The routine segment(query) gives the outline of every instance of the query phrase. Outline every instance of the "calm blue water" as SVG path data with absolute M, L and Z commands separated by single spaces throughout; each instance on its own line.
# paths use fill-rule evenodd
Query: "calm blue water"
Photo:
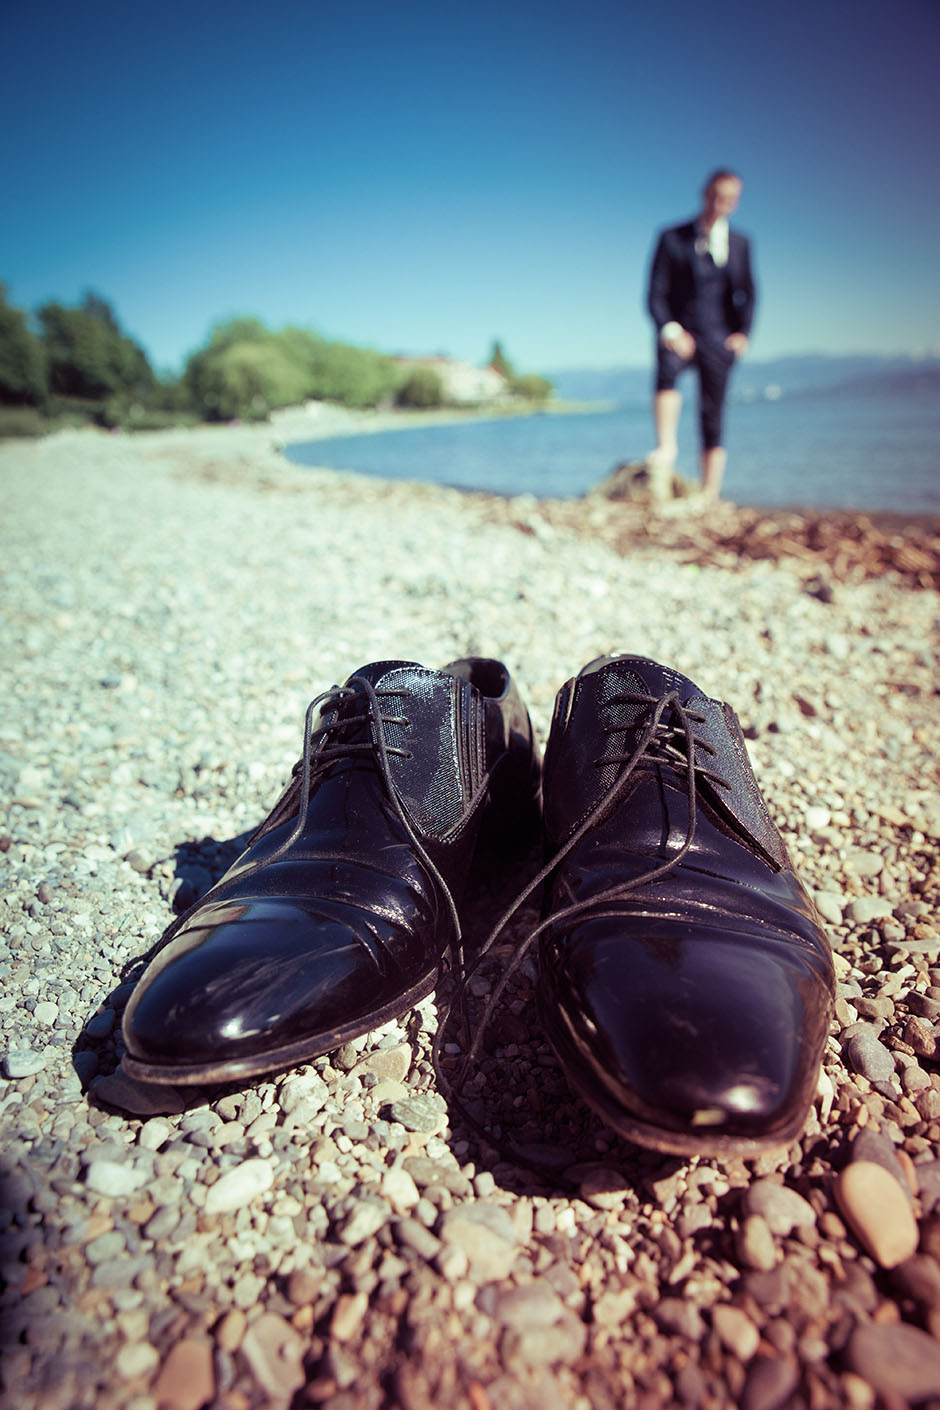
M 888 510 L 911 516 L 940 512 L 940 403 L 921 388 L 901 390 L 840 390 L 729 405 L 725 435 L 730 452 L 724 493 L 739 504 Z M 288 447 L 287 455 L 295 463 L 353 470 L 392 479 L 416 479 L 509 495 L 524 493 L 563 497 L 578 496 L 605 478 L 619 462 L 641 458 L 651 446 L 649 407 L 631 404 L 615 411 L 592 414 L 541 415 L 417 428 L 317 441 Z M 687 401 L 680 429 L 680 471 L 697 479 L 697 450 L 693 398 Z

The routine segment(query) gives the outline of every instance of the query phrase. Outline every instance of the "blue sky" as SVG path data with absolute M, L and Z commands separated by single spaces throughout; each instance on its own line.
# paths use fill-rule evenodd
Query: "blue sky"
M 161 7 L 3 0 L 0 24 L 5 55 L 0 114 L 5 134 L 0 269 L 12 302 L 28 309 L 51 297 L 74 303 L 89 286 L 106 296 L 158 366 L 177 369 L 218 319 L 244 312 L 397 353 L 444 353 L 482 362 L 496 336 L 522 370 L 645 363 L 651 346 L 642 293 L 653 231 L 693 213 L 704 173 L 716 165 L 733 165 L 745 178 L 738 225 L 754 237 L 761 296 L 753 355 L 766 357 L 803 351 L 911 351 L 940 345 L 940 197 L 935 154 L 940 122 L 940 4 L 935 0 L 797 0 L 769 7 L 752 0 L 642 0 L 379 4 L 167 0 Z

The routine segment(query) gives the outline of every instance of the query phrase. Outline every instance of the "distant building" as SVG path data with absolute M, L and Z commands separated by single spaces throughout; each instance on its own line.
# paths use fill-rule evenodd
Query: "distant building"
M 448 402 L 460 404 L 477 404 L 499 400 L 508 394 L 507 379 L 493 367 L 477 367 L 471 364 L 441 356 L 421 358 L 400 356 L 395 359 L 401 365 L 412 367 L 426 367 L 432 369 L 440 378 L 445 398 Z

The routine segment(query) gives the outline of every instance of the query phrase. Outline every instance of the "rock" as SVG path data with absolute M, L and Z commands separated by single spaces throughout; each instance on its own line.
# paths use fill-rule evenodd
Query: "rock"
M 54 1027 L 59 1014 L 59 1007 L 57 1003 L 46 1000 L 36 1004 L 33 1015 L 36 1022 L 48 1027 Z
M 222 1175 L 209 1189 L 206 1196 L 205 1209 L 207 1213 L 221 1213 L 239 1209 L 272 1187 L 274 1177 L 271 1164 L 265 1159 L 251 1158 Z
M 400 1167 L 393 1167 L 387 1171 L 382 1181 L 381 1190 L 383 1196 L 398 1213 L 404 1213 L 413 1208 L 419 1201 L 420 1195 L 414 1180 L 408 1171 Z
M 852 1034 L 845 1046 L 845 1056 L 853 1069 L 874 1082 L 891 1082 L 895 1076 L 895 1064 L 892 1054 L 880 1041 L 875 1030 L 866 1025 L 862 1030 Z
M 612 1167 L 597 1164 L 574 1167 L 565 1172 L 567 1178 L 574 1180 L 578 1185 L 581 1197 L 594 1208 L 606 1211 L 620 1210 L 631 1191 L 631 1183 L 624 1173 Z
M 787 1402 L 798 1384 L 800 1376 L 799 1365 L 792 1356 L 772 1357 L 761 1355 L 750 1362 L 741 1403 L 741 1410 L 777 1410 Z
M 482 1202 L 478 1202 L 454 1207 L 443 1215 L 440 1227 L 440 1237 L 444 1243 L 460 1247 L 467 1256 L 471 1277 L 480 1281 L 500 1280 L 508 1275 L 516 1256 L 516 1233 L 508 1213 L 499 1206 Z
M 168 1122 L 156 1117 L 145 1122 L 141 1127 L 138 1133 L 138 1145 L 149 1151 L 157 1151 L 173 1135 L 173 1128 Z
M 328 1095 L 328 1086 L 317 1073 L 303 1073 L 288 1078 L 281 1086 L 278 1100 L 282 1111 L 286 1116 L 294 1113 L 301 1104 L 313 1100 L 319 1108 Z
M 142 1342 L 126 1343 L 120 1349 L 115 1358 L 115 1368 L 122 1380 L 133 1380 L 151 1375 L 159 1363 L 159 1354 L 153 1346 Z
M 35 1074 L 43 1070 L 46 1064 L 46 1058 L 43 1054 L 33 1049 L 19 1049 L 8 1051 L 3 1060 L 3 1073 L 8 1079 L 19 1080 Z
M 813 894 L 818 911 L 823 919 L 834 925 L 842 924 L 843 912 L 846 904 L 844 896 L 840 893 L 823 891 L 818 891 Z
M 894 1145 L 890 1138 L 881 1132 L 866 1128 L 859 1132 L 851 1146 L 851 1162 L 871 1162 L 881 1166 L 888 1171 L 905 1192 L 909 1191 L 906 1172 L 898 1156 Z
M 441 1248 L 441 1241 L 428 1228 L 415 1218 L 406 1217 L 399 1220 L 394 1228 L 399 1243 L 411 1249 L 429 1262 L 437 1256 Z
M 839 1173 L 835 1186 L 837 1200 L 846 1221 L 866 1251 L 884 1268 L 893 1268 L 911 1256 L 917 1250 L 918 1232 L 907 1194 L 897 1180 L 880 1164 L 863 1160 L 852 1162 Z
M 356 1247 L 378 1232 L 389 1219 L 389 1209 L 382 1201 L 367 1198 L 356 1204 L 338 1231 L 338 1239 L 349 1248 Z
M 704 1336 L 705 1328 L 701 1313 L 693 1301 L 682 1298 L 661 1298 L 652 1310 L 657 1323 L 665 1330 L 697 1343 Z
M 331 1338 L 343 1344 L 353 1339 L 361 1327 L 368 1308 L 369 1299 L 367 1293 L 361 1291 L 353 1294 L 343 1294 L 336 1301 L 330 1326 Z
M 286 1319 L 272 1312 L 265 1312 L 250 1324 L 241 1342 L 240 1351 L 248 1362 L 257 1385 L 267 1397 L 286 1404 L 305 1381 L 303 1358 L 306 1347 L 304 1339 Z
M 797 1228 L 815 1226 L 816 1218 L 813 1208 L 802 1196 L 787 1187 L 767 1179 L 757 1181 L 748 1188 L 744 1198 L 744 1207 L 748 1215 L 758 1215 L 763 1218 L 772 1234 L 784 1237 L 789 1235 Z
M 98 1194 L 110 1197 L 118 1197 L 132 1193 L 141 1187 L 146 1181 L 146 1174 L 130 1165 L 122 1164 L 109 1159 L 93 1159 L 86 1169 L 85 1185 Z
M 810 833 L 827 829 L 831 822 L 831 810 L 823 805 L 811 805 L 806 810 L 805 819 L 807 829 Z
M 880 897 L 866 896 L 850 901 L 845 912 L 846 918 L 854 924 L 861 925 L 867 924 L 874 920 L 890 917 L 893 912 L 889 902 Z
M 940 1309 L 940 1266 L 935 1259 L 928 1254 L 916 1254 L 894 1268 L 892 1276 L 892 1284 L 904 1298 L 909 1298 L 929 1310 Z
M 940 1017 L 940 1001 L 936 998 L 912 990 L 907 997 L 906 1003 L 910 1012 L 931 1022 L 936 1022 Z
M 380 1079 L 388 1079 L 395 1082 L 403 1082 L 411 1066 L 412 1060 L 412 1050 L 406 1045 L 399 1045 L 395 1047 L 376 1049 L 356 1062 L 352 1069 L 352 1074 L 356 1076 L 371 1074 Z
M 932 1058 L 936 1056 L 937 1050 L 937 1038 L 932 1024 L 927 1019 L 912 1014 L 908 1018 L 903 1031 L 904 1041 L 913 1049 L 914 1053 L 921 1057 Z
M 247 1325 L 246 1313 L 241 1308 L 233 1308 L 224 1316 L 216 1329 L 215 1336 L 217 1345 L 229 1354 L 233 1354 L 241 1345 Z
M 428 1093 L 418 1093 L 413 1096 L 390 1104 L 388 1110 L 390 1118 L 404 1126 L 406 1130 L 432 1134 L 442 1131 L 446 1124 L 446 1114 L 442 1107 L 438 1098 Z
M 502 1325 L 520 1332 L 529 1330 L 535 1327 L 550 1327 L 560 1320 L 565 1311 L 565 1306 L 558 1294 L 546 1282 L 538 1282 L 513 1289 L 497 1298 L 494 1314 L 495 1320 Z
M 724 1347 L 743 1362 L 747 1362 L 756 1352 L 760 1339 L 759 1330 L 743 1310 L 730 1304 L 722 1303 L 716 1305 L 712 1310 L 712 1324 Z
M 846 864 L 857 876 L 869 878 L 879 875 L 884 870 L 884 857 L 880 853 L 860 850 L 854 850 L 847 853 Z
M 292 1272 L 288 1280 L 286 1292 L 289 1301 L 297 1308 L 314 1302 L 319 1292 L 322 1281 L 322 1273 L 308 1267 L 303 1267 Z
M 199 1410 L 214 1398 L 215 1384 L 211 1343 L 199 1339 L 189 1338 L 178 1342 L 171 1348 L 151 1389 L 153 1400 L 166 1410 Z
M 776 1265 L 776 1251 L 772 1234 L 764 1218 L 759 1215 L 750 1215 L 743 1220 L 736 1239 L 736 1245 L 738 1257 L 744 1267 L 759 1271 L 771 1271 Z
M 920 1328 L 904 1323 L 889 1325 L 865 1322 L 856 1328 L 848 1344 L 846 1357 L 849 1368 L 870 1384 L 880 1395 L 915 1404 L 940 1396 L 940 1344 Z

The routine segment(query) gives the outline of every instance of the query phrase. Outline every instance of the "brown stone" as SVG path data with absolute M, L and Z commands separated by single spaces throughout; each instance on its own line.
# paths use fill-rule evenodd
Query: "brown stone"
M 895 1177 L 882 1166 L 871 1161 L 861 1160 L 852 1162 L 841 1171 L 835 1185 L 836 1197 L 847 1223 L 865 1250 L 884 1268 L 893 1268 L 911 1256 L 917 1249 L 918 1233 L 908 1194 Z
M 882 1396 L 914 1403 L 940 1396 L 940 1345 L 924 1331 L 908 1324 L 899 1323 L 894 1325 L 863 1324 L 856 1329 L 848 1345 L 847 1356 L 849 1368 L 868 1382 Z
M 176 1343 L 169 1352 L 151 1389 L 151 1394 L 162 1410 L 199 1410 L 214 1398 L 215 1386 L 211 1344 L 207 1341 L 189 1338 Z

